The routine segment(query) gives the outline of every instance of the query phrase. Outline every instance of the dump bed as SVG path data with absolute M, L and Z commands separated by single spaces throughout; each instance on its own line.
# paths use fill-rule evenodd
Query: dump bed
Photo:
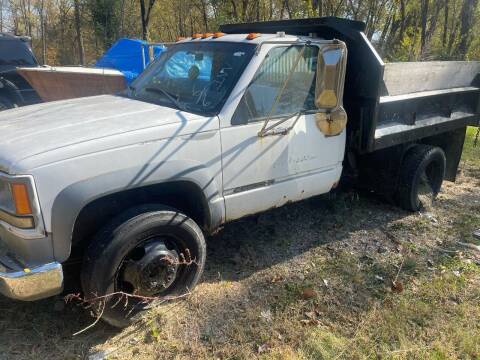
M 364 33 L 365 24 L 361 22 L 331 17 L 312 19 L 287 20 L 241 24 L 223 25 L 220 30 L 227 33 L 274 33 L 281 31 L 294 35 L 314 36 L 326 39 L 340 39 L 347 44 L 348 56 L 344 98 L 344 104 L 349 117 L 348 131 L 349 135 L 348 147 L 360 153 L 366 153 L 398 144 L 416 140 L 470 125 L 478 124 L 480 117 L 480 62 L 436 62 L 384 63 Z
M 385 65 L 382 91 L 379 98 L 375 130 L 373 141 L 374 150 L 417 139 L 468 125 L 477 124 L 479 116 L 480 84 L 480 62 L 408 62 L 406 63 L 391 63 Z

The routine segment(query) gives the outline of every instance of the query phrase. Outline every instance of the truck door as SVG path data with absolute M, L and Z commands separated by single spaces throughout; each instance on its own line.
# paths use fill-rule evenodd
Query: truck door
M 310 45 L 276 45 L 268 47 L 263 45 L 259 56 L 263 58 L 252 61 L 247 70 L 255 73 L 246 79 L 243 77 L 232 94 L 233 98 L 240 98 L 231 116 L 221 118 L 223 184 L 227 220 L 234 219 L 315 195 L 328 192 L 339 179 L 341 173 L 345 142 L 345 131 L 336 136 L 325 137 L 316 125 L 315 88 L 317 61 L 319 46 Z M 270 123 L 284 121 L 264 136 L 258 136 L 267 118 L 271 119 Z M 242 86 L 245 91 L 236 93 Z M 252 65 L 257 68 L 255 72 L 251 70 Z

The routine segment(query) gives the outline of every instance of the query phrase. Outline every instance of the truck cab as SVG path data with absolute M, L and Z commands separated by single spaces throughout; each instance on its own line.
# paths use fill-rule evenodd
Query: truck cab
M 37 67 L 38 63 L 32 51 L 29 43 L 30 39 L 26 37 L 21 37 L 3 33 L 0 33 L 0 111 L 15 107 L 33 104 L 40 102 L 40 99 L 27 81 L 16 71 L 16 67 L 20 66 L 25 67 Z
M 363 183 L 390 193 L 404 209 L 416 211 L 421 207 L 420 190 L 425 183 L 430 194 L 437 194 L 445 177 L 455 176 L 464 138 L 465 126 L 479 120 L 480 91 L 477 85 L 480 64 L 470 63 L 454 71 L 462 74 L 453 88 L 440 80 L 404 95 L 384 73 L 386 67 L 363 33 L 364 24 L 343 19 L 325 18 L 225 26 L 217 33 L 195 34 L 170 46 L 123 94 L 74 99 L 7 111 L 0 115 L 0 239 L 5 249 L 0 255 L 0 292 L 16 299 L 35 300 L 62 292 L 64 264 L 73 259 L 82 261 L 81 278 L 85 301 L 90 302 L 106 322 L 118 327 L 127 326 L 149 301 L 181 297 L 190 292 L 199 281 L 206 261 L 206 235 L 217 232 L 229 221 L 331 191 L 344 179 L 370 179 Z

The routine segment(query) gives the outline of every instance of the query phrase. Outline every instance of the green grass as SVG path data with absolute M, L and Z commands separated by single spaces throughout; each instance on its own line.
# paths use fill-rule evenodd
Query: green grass
M 462 156 L 462 160 L 473 166 L 480 167 L 480 137 L 476 148 L 474 147 L 474 143 L 478 129 L 477 127 L 468 127 Z
M 351 358 L 364 359 L 378 357 L 382 358 L 421 359 L 452 359 L 457 358 L 478 359 L 480 355 L 480 334 L 478 322 L 480 318 L 480 308 L 478 304 L 480 289 L 472 287 L 470 281 L 480 276 L 478 266 L 465 264 L 457 260 L 446 259 L 442 266 L 444 272 L 432 278 L 419 280 L 416 286 L 407 290 L 402 294 L 389 294 L 364 314 L 353 334 L 341 328 L 334 329 L 316 328 L 310 330 L 301 345 L 299 357 L 312 359 Z M 461 275 L 457 277 L 452 271 L 460 271 Z

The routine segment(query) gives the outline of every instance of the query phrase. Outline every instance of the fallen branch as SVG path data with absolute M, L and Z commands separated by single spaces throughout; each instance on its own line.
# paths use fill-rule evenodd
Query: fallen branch
M 100 296 L 96 296 L 90 299 L 86 299 L 80 296 L 80 294 L 69 294 L 64 297 L 65 302 L 78 301 L 84 305 L 87 303 L 88 307 L 96 303 L 101 302 L 101 310 L 96 317 L 94 322 L 81 330 L 72 335 L 75 336 L 80 334 L 94 327 L 100 320 L 103 315 L 108 299 L 114 296 L 120 296 L 119 300 L 116 301 L 112 308 L 118 305 L 122 299 L 126 300 L 125 306 L 129 305 L 128 304 L 128 299 L 131 298 L 138 300 L 143 304 L 150 303 L 160 300 L 159 305 L 169 301 L 180 299 L 185 297 L 191 294 L 189 290 L 187 293 L 181 295 L 175 296 L 155 297 L 143 296 L 135 294 L 131 294 L 123 292 L 114 292 L 106 295 Z M 128 315 L 132 313 L 133 307 L 128 314 Z
M 93 323 L 79 331 L 78 331 L 72 335 L 75 336 L 76 336 L 88 330 L 89 329 L 94 327 L 100 320 L 102 316 L 105 309 L 106 303 L 107 302 L 103 302 L 103 305 L 101 313 L 99 314 Z

